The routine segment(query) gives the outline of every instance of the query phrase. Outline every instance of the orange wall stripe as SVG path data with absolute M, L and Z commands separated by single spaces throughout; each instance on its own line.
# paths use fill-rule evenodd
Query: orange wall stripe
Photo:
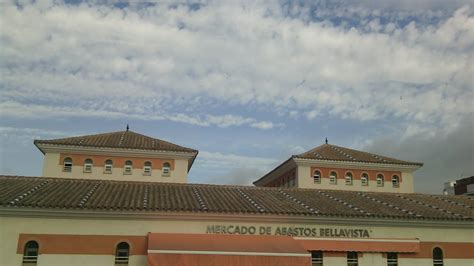
M 20 234 L 17 247 L 17 254 L 23 254 L 25 244 L 31 240 L 37 241 L 39 245 L 39 254 L 78 254 L 101 255 L 114 255 L 117 244 L 121 242 L 127 242 L 130 246 L 130 255 L 147 255 L 147 236 L 109 235 L 66 235 L 44 234 Z

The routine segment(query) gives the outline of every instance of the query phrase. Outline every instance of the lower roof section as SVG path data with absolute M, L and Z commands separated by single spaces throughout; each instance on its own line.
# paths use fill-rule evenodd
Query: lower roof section
M 34 214 L 44 211 L 53 211 L 57 213 L 90 212 L 106 212 L 111 215 L 123 215 L 129 213 L 151 214 L 174 213 L 208 216 L 212 214 L 227 215 L 238 215 L 250 217 L 261 217 L 278 216 L 285 219 L 294 218 L 321 218 L 334 219 L 342 218 L 372 220 L 384 219 L 393 223 L 411 221 L 435 221 L 472 223 L 474 216 L 472 209 L 474 199 L 468 197 L 418 194 L 414 193 L 399 194 L 395 193 L 368 192 L 291 188 L 266 188 L 243 186 L 209 185 L 205 184 L 186 184 L 124 181 L 70 179 L 35 177 L 0 176 L 0 212 L 4 211 L 16 212 L 29 211 Z

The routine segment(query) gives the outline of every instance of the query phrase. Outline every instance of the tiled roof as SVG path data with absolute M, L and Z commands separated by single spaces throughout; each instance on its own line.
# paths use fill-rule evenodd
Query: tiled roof
M 115 148 L 146 150 L 166 151 L 183 152 L 197 153 L 197 150 L 192 149 L 181 146 L 162 140 L 140 134 L 127 130 L 128 131 L 123 131 L 99 134 L 56 139 L 48 140 L 34 140 L 35 145 L 40 144 L 64 145 L 73 146 L 92 147 Z
M 422 166 L 423 164 L 418 162 L 414 162 L 404 161 L 384 156 L 366 152 L 351 149 L 330 144 L 324 144 L 298 155 L 293 155 L 293 158 L 313 159 L 318 160 L 346 161 L 354 162 L 373 163 L 390 164 L 407 165 Z
M 296 216 L 316 217 L 383 218 L 393 220 L 439 220 L 470 221 L 474 219 L 473 205 L 474 199 L 463 196 L 455 196 L 346 191 L 288 188 L 269 188 L 242 186 L 208 185 L 93 180 L 32 177 L 0 176 L 0 208 L 5 209 L 31 208 L 36 209 L 81 210 L 97 210 L 123 213 L 140 211 L 145 213 L 182 212 L 207 214 L 211 213 Z

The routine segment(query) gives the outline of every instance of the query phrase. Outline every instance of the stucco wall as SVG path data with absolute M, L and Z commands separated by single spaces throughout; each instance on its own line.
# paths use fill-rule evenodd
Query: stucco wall
M 152 169 L 151 176 L 143 175 L 143 170 L 141 165 L 133 165 L 132 174 L 124 174 L 123 165 L 118 165 L 114 163 L 112 173 L 104 173 L 103 161 L 100 166 L 97 162 L 90 173 L 85 173 L 82 164 L 83 160 L 79 163 L 73 161 L 72 172 L 64 172 L 60 153 L 46 153 L 44 157 L 43 172 L 43 176 L 48 177 L 74 178 L 77 179 L 99 179 L 110 180 L 133 181 L 160 182 L 185 183 L 187 182 L 188 167 L 188 159 L 164 159 L 161 161 L 168 161 L 172 166 L 169 176 L 163 176 L 161 165 L 158 167 L 153 166 Z M 116 162 L 118 158 L 122 161 L 130 159 L 134 159 L 129 157 L 112 157 Z
M 1 237 L 0 254 L 0 265 L 21 265 L 21 255 L 17 254 L 17 245 L 20 234 L 68 234 L 91 235 L 127 235 L 146 236 L 148 232 L 163 233 L 193 233 L 206 234 L 206 226 L 215 224 L 222 225 L 275 226 L 302 226 L 344 228 L 363 228 L 369 230 L 372 238 L 418 238 L 423 242 L 438 242 L 442 243 L 459 242 L 472 243 L 474 238 L 474 229 L 447 228 L 439 228 L 417 227 L 413 226 L 409 227 L 403 226 L 398 227 L 390 226 L 369 226 L 358 224 L 340 225 L 316 223 L 296 224 L 260 222 L 250 223 L 244 223 L 237 220 L 233 222 L 211 221 L 158 220 L 90 219 L 58 219 L 36 218 L 16 218 L 0 217 L 0 233 Z M 73 263 L 87 262 L 86 265 L 112 265 L 113 255 L 67 255 L 45 254 L 39 257 L 39 265 L 74 265 Z M 360 265 L 385 265 L 386 262 L 381 253 L 363 253 Z M 400 258 L 400 265 L 431 265 L 431 258 Z M 449 251 L 445 252 L 445 265 L 450 266 L 472 265 L 472 259 L 449 259 Z M 324 257 L 326 265 L 345 265 L 346 260 L 343 253 L 341 257 Z M 146 260 L 144 256 L 131 256 L 131 265 L 146 265 Z M 64 243 L 70 245 L 75 243 Z
M 401 181 L 398 188 L 393 188 L 391 182 L 386 180 L 383 187 L 378 187 L 375 180 L 371 179 L 369 181 L 368 186 L 362 186 L 359 178 L 354 177 L 353 184 L 351 185 L 346 185 L 345 182 L 344 171 L 342 170 L 338 171 L 340 172 L 337 180 L 337 184 L 330 184 L 329 179 L 325 175 L 321 179 L 321 183 L 314 183 L 313 175 L 311 170 L 315 166 L 303 165 L 298 165 L 297 175 L 298 179 L 298 187 L 301 188 L 334 189 L 341 190 L 368 191 L 375 192 L 382 192 L 405 193 L 414 193 L 413 181 L 413 177 L 411 173 L 407 172 L 401 172 Z M 388 176 L 390 178 L 392 177 Z

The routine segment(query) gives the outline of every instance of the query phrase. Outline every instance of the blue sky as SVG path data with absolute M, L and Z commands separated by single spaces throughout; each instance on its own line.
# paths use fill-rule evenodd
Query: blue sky
M 92 2 L 19 1 L 1 3 L 0 26 L 0 117 L 0 169 L 2 174 L 41 175 L 42 154 L 33 146 L 33 139 L 46 139 L 123 130 L 128 122 L 132 130 L 199 150 L 200 154 L 190 173 L 190 182 L 200 183 L 248 184 L 293 154 L 297 154 L 323 143 L 325 136 L 334 144 L 373 152 L 402 159 L 425 162 L 425 166 L 416 173 L 415 188 L 418 192 L 441 193 L 443 182 L 474 174 L 473 100 L 474 6 L 467 1 L 334 1 L 228 1 L 185 2 L 181 4 L 120 2 L 114 5 L 96 4 Z

